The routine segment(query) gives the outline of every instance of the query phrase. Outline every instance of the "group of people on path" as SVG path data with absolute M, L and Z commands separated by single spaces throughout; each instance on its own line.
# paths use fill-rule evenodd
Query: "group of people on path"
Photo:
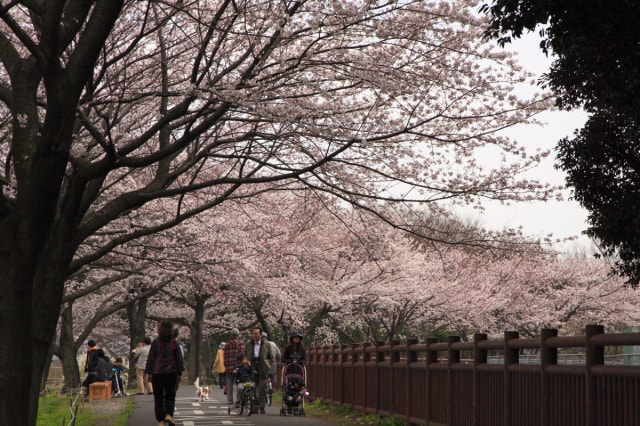
M 245 344 L 239 340 L 240 333 L 236 327 L 231 330 L 231 339 L 219 346 L 213 369 L 220 379 L 221 388 L 226 387 L 227 403 L 234 406 L 234 386 L 241 380 L 246 380 L 246 372 L 240 378 L 237 369 L 251 367 L 252 378 L 256 380 L 257 397 L 259 402 L 259 413 L 264 413 L 267 400 L 267 383 L 275 385 L 277 364 L 281 359 L 283 363 L 297 362 L 303 365 L 306 361 L 306 354 L 302 342 L 303 335 L 294 332 L 290 337 L 290 341 L 282 356 L 278 347 L 259 326 L 252 329 L 250 340 Z M 147 336 L 132 352 L 136 362 L 136 375 L 138 394 L 152 393 L 154 397 L 154 413 L 159 426 L 175 426 L 174 415 L 176 393 L 185 369 L 184 364 L 185 349 L 177 339 L 178 333 L 171 320 L 163 319 L 157 323 L 157 337 L 152 340 Z M 91 382 L 109 380 L 115 367 L 102 350 L 98 348 L 95 341 L 89 340 L 85 369 L 88 375 L 82 385 L 87 389 Z
M 88 346 L 87 356 L 85 362 L 84 370 L 87 374 L 82 386 L 86 396 L 90 383 L 99 382 L 112 381 L 112 394 L 117 394 L 119 391 L 125 394 L 121 374 L 125 369 L 122 358 L 117 357 L 113 363 L 103 350 L 99 348 L 94 340 L 89 340 L 87 344 Z
M 303 364 L 306 360 L 306 354 L 302 342 L 302 335 L 296 332 L 291 335 L 289 344 L 282 355 L 276 343 L 268 339 L 268 334 L 259 327 L 253 327 L 250 340 L 245 344 L 239 340 L 239 329 L 233 328 L 230 333 L 231 337 L 229 341 L 220 343 L 213 366 L 213 372 L 218 375 L 220 388 L 225 388 L 228 404 L 237 406 L 243 384 L 249 380 L 248 376 L 253 376 L 256 382 L 256 392 L 258 400 L 258 413 L 264 413 L 267 400 L 267 393 L 268 385 L 274 386 L 277 380 L 276 371 L 278 362 L 286 363 L 295 361 Z M 234 393 L 234 385 L 238 386 L 238 393 Z

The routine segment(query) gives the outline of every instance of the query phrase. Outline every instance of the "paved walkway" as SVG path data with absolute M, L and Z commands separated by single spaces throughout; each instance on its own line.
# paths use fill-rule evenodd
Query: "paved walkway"
M 195 386 L 180 386 L 177 395 L 174 419 L 177 426 L 210 426 L 214 425 L 255 426 L 332 426 L 336 424 L 308 416 L 304 417 L 296 416 L 280 416 L 281 405 L 274 402 L 272 406 L 266 406 L 266 414 L 254 414 L 250 416 L 240 416 L 234 413 L 228 416 L 226 398 L 221 389 L 215 387 L 208 401 L 200 402 L 195 398 Z M 134 395 L 135 400 L 134 411 L 129 418 L 128 426 L 157 426 L 153 412 L 153 395 Z

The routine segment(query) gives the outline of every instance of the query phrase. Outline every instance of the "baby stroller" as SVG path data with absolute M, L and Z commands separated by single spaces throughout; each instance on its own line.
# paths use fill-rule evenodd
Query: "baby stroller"
M 292 415 L 305 416 L 304 405 L 304 400 L 309 394 L 306 387 L 306 370 L 303 364 L 294 362 L 283 365 L 282 372 L 282 407 L 280 411 L 280 416 Z

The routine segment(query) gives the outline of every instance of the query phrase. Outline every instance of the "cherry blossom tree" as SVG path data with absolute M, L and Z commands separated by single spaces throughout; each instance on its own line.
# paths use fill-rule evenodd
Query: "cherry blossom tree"
M 147 299 L 172 281 L 172 277 L 160 278 L 157 283 L 151 282 L 152 276 L 146 277 L 147 287 L 141 289 L 139 279 L 137 283 L 130 283 L 131 279 L 117 276 L 112 276 L 96 282 L 91 281 L 91 277 L 83 276 L 91 284 L 74 293 L 66 293 L 63 299 L 63 306 L 60 313 L 60 322 L 59 343 L 54 347 L 53 354 L 59 357 L 62 362 L 65 385 L 68 389 L 80 387 L 80 373 L 77 360 L 79 349 L 83 347 L 90 335 L 93 340 L 100 340 L 105 347 L 106 353 L 117 351 L 121 354 L 128 357 L 132 343 L 129 339 L 130 334 L 122 332 L 129 329 L 128 322 L 118 320 L 114 313 L 125 312 L 129 306 L 142 299 Z M 96 332 L 101 329 L 115 331 L 115 339 L 105 337 L 105 333 Z M 110 285 L 115 280 L 120 281 L 117 285 Z M 121 344 L 126 338 L 126 344 Z M 108 320 L 108 324 L 103 323 Z
M 226 0 L 159 2 L 124 0 L 88 2 L 58 0 L 13 2 L 3 6 L 0 28 L 0 97 L 3 113 L 0 148 L 4 168 L 0 185 L 0 309 L 3 314 L 0 339 L 13 345 L 11 353 L 0 353 L 0 369 L 5 372 L 0 389 L 0 416 L 25 425 L 35 425 L 38 389 L 48 348 L 53 338 L 67 277 L 130 241 L 172 227 L 229 199 L 252 196 L 252 183 L 301 184 L 381 214 L 381 201 L 436 202 L 447 200 L 473 203 L 484 197 L 501 200 L 549 197 L 550 189 L 517 176 L 537 162 L 543 153 L 530 153 L 495 132 L 528 119 L 548 105 L 540 100 L 520 101 L 511 94 L 513 84 L 524 76 L 513 62 L 480 39 L 485 24 L 473 11 L 473 1 L 370 1 L 332 2 L 301 0 L 251 2 Z M 474 155 L 488 145 L 505 159 L 494 168 L 482 170 Z

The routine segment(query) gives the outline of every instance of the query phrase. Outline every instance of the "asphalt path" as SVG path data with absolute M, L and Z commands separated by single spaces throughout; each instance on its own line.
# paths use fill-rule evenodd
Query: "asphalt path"
M 209 426 L 216 425 L 241 426 L 336 426 L 330 422 L 309 416 L 280 416 L 281 404 L 275 402 L 270 406 L 266 406 L 266 414 L 239 415 L 233 412 L 229 416 L 227 407 L 226 396 L 218 387 L 214 387 L 209 399 L 201 402 L 195 397 L 195 386 L 180 386 L 177 394 L 174 420 L 177 426 Z M 128 426 L 158 426 L 153 413 L 153 395 L 134 395 L 129 397 L 135 398 L 134 410 L 128 421 Z

